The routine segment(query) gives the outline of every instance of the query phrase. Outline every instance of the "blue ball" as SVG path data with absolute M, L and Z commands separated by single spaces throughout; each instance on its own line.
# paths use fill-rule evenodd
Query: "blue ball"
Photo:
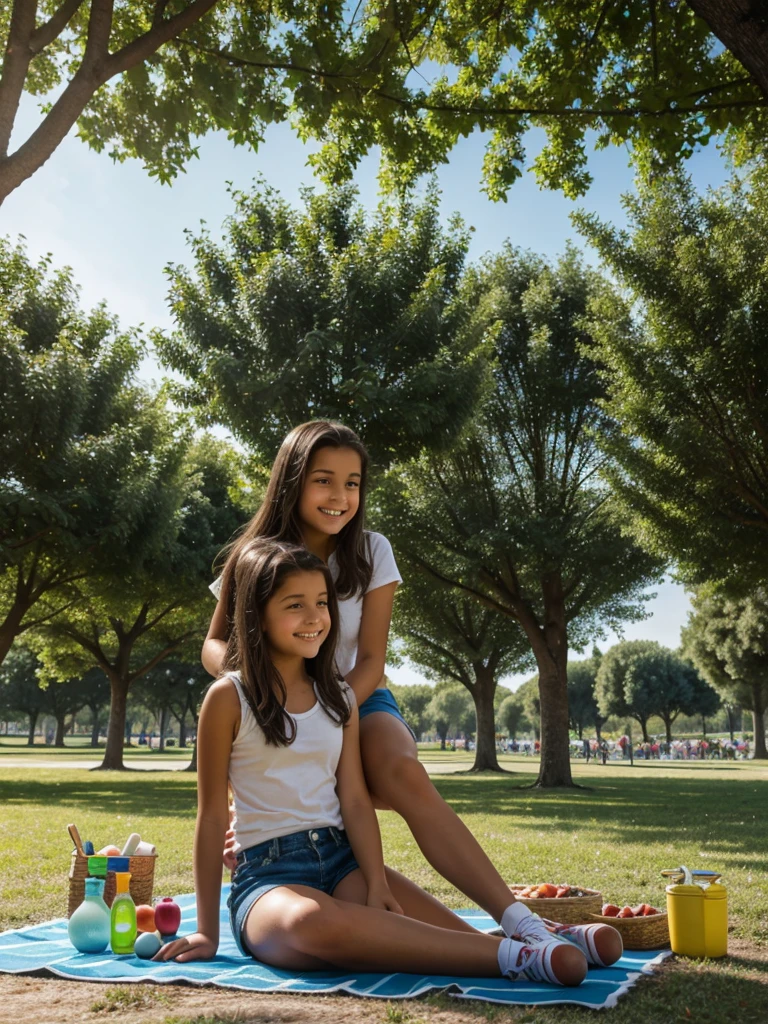
M 151 959 L 161 949 L 162 944 L 159 938 L 152 932 L 146 932 L 138 935 L 134 945 L 134 951 L 136 956 L 142 959 Z

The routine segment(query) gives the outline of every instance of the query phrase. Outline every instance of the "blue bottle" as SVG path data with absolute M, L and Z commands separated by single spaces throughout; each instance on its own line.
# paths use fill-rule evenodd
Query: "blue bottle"
M 79 952 L 97 954 L 106 951 L 110 941 L 111 913 L 103 899 L 104 879 L 88 877 L 85 881 L 85 899 L 71 916 L 68 923 L 68 933 L 70 941 Z

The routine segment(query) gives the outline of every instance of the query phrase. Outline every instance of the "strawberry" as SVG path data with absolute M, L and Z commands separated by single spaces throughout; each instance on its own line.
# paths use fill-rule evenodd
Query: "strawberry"
M 557 894 L 557 886 L 546 883 L 538 886 L 538 895 L 543 898 L 554 898 Z
M 647 904 L 642 903 L 632 908 L 632 916 L 637 917 L 643 916 L 644 910 Z
M 619 912 L 616 916 L 619 918 L 630 918 L 634 917 L 634 914 L 632 908 L 626 905 L 619 911 Z
M 611 917 L 616 917 L 619 915 L 620 909 L 618 906 L 611 904 L 604 904 L 601 912 L 602 916 Z
M 650 916 L 654 915 L 659 914 L 659 911 L 655 908 L 646 904 L 643 912 L 643 916 Z
M 562 885 L 557 887 L 556 898 L 566 898 L 570 896 L 571 891 L 569 886 Z

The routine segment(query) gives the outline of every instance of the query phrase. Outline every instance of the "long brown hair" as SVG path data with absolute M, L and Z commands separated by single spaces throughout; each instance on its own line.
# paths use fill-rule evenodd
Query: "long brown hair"
M 306 571 L 321 572 L 325 579 L 331 624 L 328 635 L 315 658 L 306 660 L 308 673 L 314 678 L 319 701 L 328 715 L 341 726 L 349 719 L 350 709 L 340 684 L 341 677 L 334 664 L 338 631 L 338 608 L 333 581 L 327 565 L 304 547 L 259 538 L 243 545 L 235 569 L 235 608 L 224 664 L 224 672 L 239 671 L 245 697 L 268 743 L 277 746 L 290 744 L 296 736 L 295 722 L 284 709 L 287 694 L 284 682 L 270 657 L 267 639 L 262 628 L 262 616 L 269 600 L 290 574 Z
M 325 447 L 353 449 L 361 458 L 361 475 L 359 486 L 359 507 L 354 517 L 338 532 L 335 553 L 338 570 L 336 593 L 342 599 L 365 592 L 370 583 L 373 569 L 370 559 L 368 542 L 364 530 L 366 488 L 369 459 L 367 451 L 356 433 L 341 423 L 318 420 L 298 425 L 285 438 L 274 461 L 265 497 L 259 509 L 237 539 L 221 553 L 227 557 L 222 574 L 222 594 L 228 595 L 228 610 L 231 618 L 234 605 L 233 583 L 236 565 L 242 550 L 255 538 L 264 537 L 299 545 L 303 543 L 298 510 L 302 492 L 312 458 L 316 451 Z

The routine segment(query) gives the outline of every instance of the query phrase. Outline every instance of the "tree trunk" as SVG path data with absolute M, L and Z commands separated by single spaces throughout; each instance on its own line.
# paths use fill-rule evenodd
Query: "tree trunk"
M 94 748 L 98 747 L 98 740 L 100 728 L 99 717 L 99 707 L 95 705 L 89 705 L 89 709 L 92 714 L 92 726 L 90 746 Z
M 56 731 L 54 743 L 55 747 L 60 748 L 65 746 L 64 740 L 65 730 L 65 725 L 66 713 L 56 715 Z
M 709 27 L 712 32 L 748 71 L 763 94 L 768 100 L 768 32 L 766 28 L 764 4 L 751 0 L 688 0 L 688 5 Z
M 493 700 L 497 684 L 493 670 L 482 663 L 474 664 L 475 682 L 472 692 L 476 715 L 476 739 L 475 758 L 472 771 L 501 771 L 497 756 L 495 721 L 495 712 Z
M 197 770 L 197 742 L 193 743 L 193 748 L 192 757 L 190 763 L 186 769 L 182 769 L 185 771 L 196 772 Z
M 109 671 L 108 675 L 110 680 L 111 698 L 109 720 L 107 732 L 107 741 L 104 758 L 99 768 L 106 770 L 124 770 L 123 757 L 123 750 L 125 739 L 125 734 L 127 703 L 127 697 L 129 682 L 113 671 Z
M 566 786 L 573 787 L 570 759 L 569 712 L 567 686 L 567 629 L 561 579 L 556 572 L 542 580 L 542 592 L 544 599 L 544 628 L 540 627 L 532 615 L 522 616 L 520 621 L 531 643 L 539 674 L 541 751 L 540 768 L 536 787 L 547 788 Z
M 650 742 L 647 730 L 647 726 L 648 718 L 646 717 L 636 716 L 636 719 L 640 725 L 642 734 L 643 742 Z M 671 740 L 668 734 L 668 742 L 672 741 Z
M 16 599 L 7 614 L 4 620 L 0 625 L 0 663 L 1 665 L 10 650 L 15 639 L 23 631 L 22 621 L 30 606 L 29 602 Z
M 705 739 L 706 737 L 706 717 L 702 715 L 702 732 Z
M 666 738 L 666 743 L 671 744 L 672 740 L 672 733 L 671 729 L 672 725 L 672 718 L 668 715 L 662 715 L 665 726 Z M 644 742 L 650 742 L 646 734 L 645 723 L 643 726 Z
M 186 712 L 179 721 L 179 748 L 183 749 L 187 747 L 187 735 Z
M 753 688 L 754 696 L 754 705 L 752 713 L 753 720 L 754 742 L 754 751 L 753 755 L 755 759 L 764 760 L 768 759 L 768 750 L 766 749 L 765 728 L 765 705 L 761 692 L 762 688 L 759 684 L 755 684 Z
M 29 729 L 27 746 L 34 746 L 35 738 L 35 730 L 39 714 L 39 712 L 29 712 Z
M 735 742 L 735 715 L 734 710 L 730 707 L 726 707 L 726 711 L 728 722 L 729 733 L 731 742 Z
M 159 728 L 160 732 L 158 752 L 163 752 L 165 748 L 165 736 L 167 728 L 168 709 L 164 707 L 160 709 L 159 722 Z

